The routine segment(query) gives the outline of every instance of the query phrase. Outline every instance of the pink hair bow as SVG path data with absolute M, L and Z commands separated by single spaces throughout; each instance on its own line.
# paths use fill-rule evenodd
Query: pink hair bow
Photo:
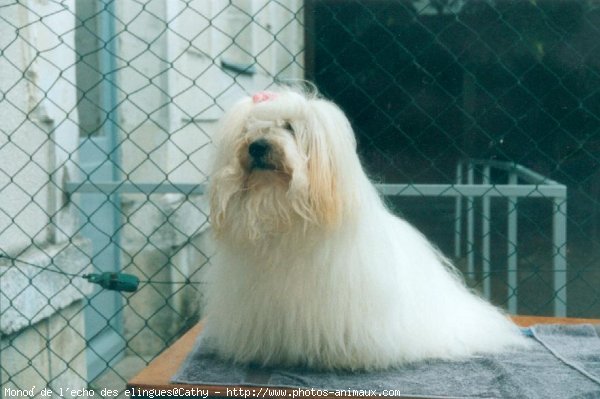
M 266 91 L 262 91 L 257 93 L 252 96 L 253 103 L 257 104 L 258 103 L 275 99 L 277 96 L 277 94 L 273 92 Z

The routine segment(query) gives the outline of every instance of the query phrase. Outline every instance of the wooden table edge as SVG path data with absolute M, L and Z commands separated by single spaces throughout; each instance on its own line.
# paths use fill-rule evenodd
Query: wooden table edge
M 177 371 L 188 355 L 203 327 L 203 323 L 199 322 L 187 332 L 171 346 L 154 359 L 140 372 L 127 383 L 126 390 L 147 390 L 151 389 L 155 391 L 179 389 L 187 390 L 198 389 L 207 390 L 210 396 L 225 396 L 224 392 L 228 387 L 231 391 L 236 388 L 248 388 L 248 386 L 241 385 L 221 386 L 179 384 L 171 383 L 170 379 Z M 528 327 L 535 324 L 577 324 L 586 323 L 595 324 L 600 323 L 600 319 L 533 316 L 519 316 L 510 316 L 516 324 L 522 327 Z M 286 393 L 291 393 L 294 389 L 285 389 Z M 402 396 L 402 398 L 409 399 L 412 397 Z M 262 387 L 250 387 L 259 389 Z M 328 398 L 334 396 L 322 396 Z

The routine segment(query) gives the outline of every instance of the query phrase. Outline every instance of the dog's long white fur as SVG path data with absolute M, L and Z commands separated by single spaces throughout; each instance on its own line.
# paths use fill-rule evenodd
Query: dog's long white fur
M 218 247 L 211 271 L 205 337 L 219 355 L 237 362 L 267 365 L 297 365 L 323 369 L 379 369 L 427 358 L 459 358 L 482 352 L 497 352 L 525 345 L 524 337 L 502 312 L 467 289 L 452 265 L 411 225 L 390 213 L 364 172 L 357 155 L 354 134 L 346 117 L 336 105 L 317 96 L 290 89 L 281 89 L 275 97 L 256 103 L 249 98 L 241 100 L 224 116 L 216 142 L 217 147 L 214 170 L 211 179 L 211 219 Z M 255 169 L 248 155 L 248 145 L 259 138 L 271 145 L 273 170 Z M 286 122 L 294 131 L 285 128 Z

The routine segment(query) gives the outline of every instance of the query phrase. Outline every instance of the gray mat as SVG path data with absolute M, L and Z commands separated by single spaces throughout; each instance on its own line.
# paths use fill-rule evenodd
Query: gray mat
M 233 365 L 214 357 L 200 335 L 194 348 L 179 370 L 172 378 L 172 382 L 203 385 L 240 385 L 270 387 L 305 388 L 336 390 L 375 390 L 379 394 L 385 389 L 398 390 L 404 395 L 447 398 L 600 398 L 600 341 L 597 326 L 582 324 L 578 325 L 537 325 L 524 331 L 534 343 L 530 349 L 498 355 L 475 356 L 465 361 L 431 361 L 416 363 L 385 371 L 364 373 L 338 372 L 316 372 L 304 369 L 256 368 Z

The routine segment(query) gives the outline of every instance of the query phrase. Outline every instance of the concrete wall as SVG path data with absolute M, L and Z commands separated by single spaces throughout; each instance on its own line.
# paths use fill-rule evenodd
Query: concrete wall
M 9 253 L 17 253 L 33 243 L 57 242 L 65 239 L 73 229 L 73 225 L 61 210 L 66 210 L 66 200 L 60 191 L 60 186 L 66 175 L 74 173 L 74 152 L 78 142 L 78 118 L 76 108 L 73 39 L 72 29 L 74 25 L 72 10 L 74 1 L 66 1 L 63 6 L 42 1 L 31 0 L 2 8 L 3 19 L 12 23 L 0 23 L 0 48 L 4 49 L 0 62 L 0 152 L 0 250 Z
M 45 319 L 13 334 L 2 335 L 0 339 L 0 355 L 2 390 L 9 389 L 29 390 L 33 388 L 35 394 L 39 394 L 42 389 L 50 389 L 56 394 L 51 397 L 59 397 L 59 388 L 70 388 L 74 390 L 82 390 L 87 388 L 86 359 L 85 355 L 86 343 L 82 336 L 84 329 L 84 322 L 83 313 L 84 301 L 76 301 Z M 65 398 L 77 398 L 77 395 L 68 394 L 63 390 Z
M 0 29 L 0 144 L 0 254 L 6 255 L 0 258 L 0 360 L 2 366 L 2 387 L 28 389 L 35 385 L 38 390 L 47 387 L 48 383 L 76 387 L 86 387 L 85 340 L 82 336 L 83 326 L 82 299 L 89 291 L 89 284 L 80 279 L 70 281 L 69 277 L 30 266 L 26 263 L 73 273 L 86 272 L 88 242 L 66 239 L 74 236 L 75 224 L 71 205 L 60 189 L 68 175 L 74 173 L 75 153 L 79 136 L 76 106 L 73 40 L 73 0 L 57 3 L 38 0 L 28 0 L 2 6 Z M 8 257 L 16 257 L 27 263 L 9 261 Z

